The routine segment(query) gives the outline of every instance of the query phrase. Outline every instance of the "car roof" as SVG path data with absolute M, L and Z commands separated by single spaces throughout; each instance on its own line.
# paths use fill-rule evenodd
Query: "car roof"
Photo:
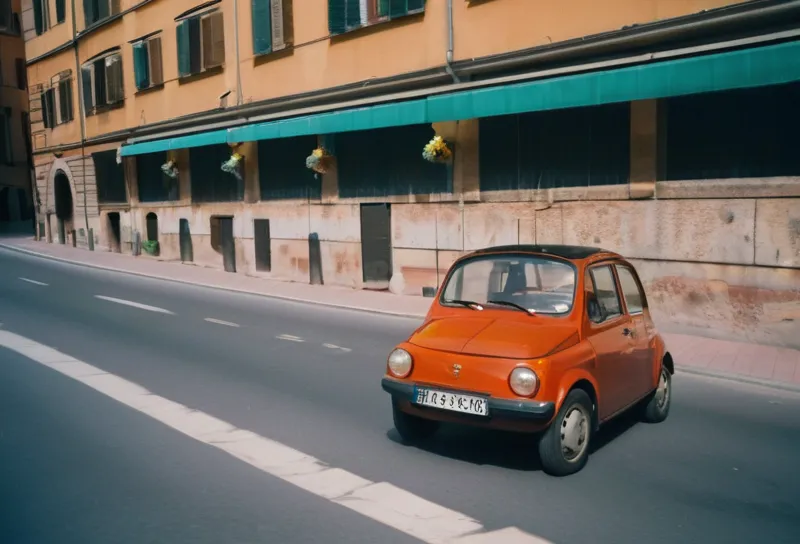
M 508 245 L 487 247 L 472 252 L 461 258 L 500 253 L 533 253 L 549 255 L 571 260 L 580 260 L 595 256 L 603 255 L 616 257 L 620 256 L 614 252 L 599 248 L 586 246 L 560 245 L 541 245 L 520 244 L 516 245 Z

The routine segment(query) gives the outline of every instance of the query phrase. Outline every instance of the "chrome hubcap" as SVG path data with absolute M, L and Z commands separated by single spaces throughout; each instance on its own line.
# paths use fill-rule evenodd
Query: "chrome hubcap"
M 578 407 L 573 407 L 567 414 L 563 420 L 561 428 L 561 439 L 562 451 L 565 459 L 569 461 L 575 460 L 582 454 L 586 447 L 588 442 L 588 429 L 589 431 L 588 419 L 584 412 Z
M 667 370 L 665 368 L 661 373 L 659 382 L 658 387 L 656 391 L 656 400 L 657 406 L 659 410 L 663 410 L 667 404 L 669 400 L 670 391 L 669 382 L 666 374 Z

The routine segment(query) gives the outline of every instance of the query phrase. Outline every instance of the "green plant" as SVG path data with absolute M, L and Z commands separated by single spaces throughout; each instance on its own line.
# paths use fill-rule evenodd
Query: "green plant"
M 157 240 L 143 240 L 142 243 L 142 248 L 147 254 L 152 255 L 157 255 L 159 250 L 159 244 Z

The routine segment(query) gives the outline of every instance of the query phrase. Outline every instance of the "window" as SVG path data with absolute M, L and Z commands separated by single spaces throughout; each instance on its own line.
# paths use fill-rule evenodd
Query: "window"
M 252 14 L 253 48 L 256 55 L 264 54 L 283 49 L 293 44 L 293 11 L 292 0 L 251 0 Z
M 117 51 L 89 62 L 82 67 L 82 80 L 84 104 L 87 115 L 95 113 L 100 109 L 122 103 L 124 99 L 124 94 L 122 64 L 121 54 Z
M 628 313 L 632 315 L 642 313 L 646 303 L 646 299 L 633 272 L 628 267 L 616 265 L 616 268 L 621 288 L 625 301 L 627 307 Z
M 506 308 L 510 311 L 520 310 L 514 306 L 525 308 L 538 314 L 563 314 L 569 312 L 573 305 L 575 286 L 575 268 L 570 264 L 560 260 L 530 255 L 507 254 L 509 255 L 489 255 L 470 259 L 461 263 L 449 277 L 445 286 L 441 302 L 451 306 L 447 301 L 466 300 L 489 306 L 493 309 Z M 491 301 L 497 301 L 496 305 Z
M 588 312 L 591 320 L 596 323 L 601 323 L 608 320 L 622 315 L 621 306 L 614 277 L 610 265 L 593 268 L 589 271 L 591 277 L 591 281 L 587 278 L 587 290 L 591 295 L 588 301 L 589 305 Z M 595 301 L 598 304 L 597 311 L 592 310 L 592 306 Z
M 94 24 L 120 12 L 120 0 L 83 0 L 85 26 L 88 27 Z
M 5 107 L 7 108 L 0 108 L 0 162 L 9 165 L 13 165 L 13 154 L 11 134 L 11 108 Z
M 51 87 L 41 93 L 41 99 L 42 117 L 45 128 L 51 128 L 72 121 L 74 117 L 73 98 L 73 80 L 71 71 L 65 71 L 54 78 L 51 83 Z
M 133 51 L 135 82 L 137 90 L 143 90 L 163 84 L 162 51 L 160 36 L 153 36 L 134 43 L 133 44 Z
M 36 35 L 41 35 L 50 26 L 49 21 L 50 21 L 49 14 L 49 0 L 32 0 L 34 19 L 34 27 Z
M 127 202 L 127 196 L 123 166 L 116 162 L 116 150 L 110 150 L 91 154 L 94 164 L 98 203 L 122 203 Z
M 17 85 L 18 89 L 23 90 L 27 90 L 27 69 L 26 65 L 25 60 L 21 58 L 17 58 L 15 61 L 17 80 Z
M 65 22 L 66 12 L 66 0 L 56 0 L 56 20 L 58 24 Z
M 425 9 L 425 0 L 328 0 L 328 6 L 329 32 L 334 35 L 339 34 L 365 26 L 420 12 Z
M 223 18 L 222 12 L 215 10 L 184 19 L 179 22 L 177 28 L 177 41 L 179 76 L 184 77 L 206 71 L 223 65 L 225 58 Z
M 13 13 L 12 11 L 11 0 L 0 0 L 0 31 L 10 32 L 12 29 Z

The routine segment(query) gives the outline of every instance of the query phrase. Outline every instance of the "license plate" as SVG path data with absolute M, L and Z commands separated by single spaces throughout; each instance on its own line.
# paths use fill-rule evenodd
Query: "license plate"
M 422 388 L 416 388 L 415 393 L 415 403 L 421 405 L 474 415 L 484 416 L 488 416 L 488 404 L 486 398 L 447 392 Z

